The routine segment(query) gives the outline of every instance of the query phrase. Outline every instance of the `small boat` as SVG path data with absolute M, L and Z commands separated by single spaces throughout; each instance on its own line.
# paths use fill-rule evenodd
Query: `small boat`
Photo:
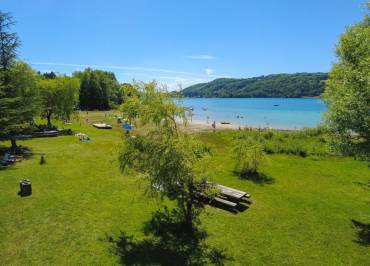
M 221 124 L 231 124 L 231 123 L 226 121 L 222 121 L 222 122 L 219 123 Z
M 203 111 L 207 111 L 209 109 L 205 107 L 202 108 Z
M 193 111 L 195 109 L 192 107 L 184 107 L 185 110 L 188 110 Z
M 273 106 L 280 106 L 278 104 L 274 104 Z

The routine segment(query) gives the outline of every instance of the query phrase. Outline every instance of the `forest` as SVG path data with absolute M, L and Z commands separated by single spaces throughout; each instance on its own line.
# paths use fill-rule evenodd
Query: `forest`
M 311 97 L 318 97 L 323 93 L 325 84 L 323 83 L 328 77 L 328 73 L 305 73 L 283 74 L 275 74 L 244 79 L 224 78 L 217 79 L 207 83 L 202 83 L 193 85 L 182 90 L 182 94 L 186 97 L 219 98 L 261 98 L 265 97 L 288 98 Z

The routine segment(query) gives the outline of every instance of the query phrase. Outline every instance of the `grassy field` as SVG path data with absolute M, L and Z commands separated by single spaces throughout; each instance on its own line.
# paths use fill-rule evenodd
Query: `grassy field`
M 79 121 L 70 126 L 76 131 L 88 134 L 93 140 L 89 142 L 80 142 L 76 136 L 65 136 L 54 138 L 42 138 L 23 141 L 18 143 L 32 148 L 34 156 L 0 172 L 0 265 L 113 265 L 121 263 L 123 259 L 113 253 L 114 243 L 106 240 L 110 236 L 115 239 L 123 232 L 139 240 L 144 238 L 143 224 L 152 217 L 152 213 L 163 205 L 160 201 L 144 197 L 145 185 L 134 176 L 125 176 L 119 172 L 117 159 L 123 132 L 112 117 L 111 112 L 101 113 L 90 113 L 88 123 L 105 121 L 114 125 L 113 130 L 98 130 L 87 124 L 84 113 Z M 233 174 L 233 163 L 229 146 L 231 138 L 236 132 L 224 131 L 198 134 L 201 140 L 213 147 L 214 157 L 211 164 L 210 174 L 213 181 L 252 193 L 252 203 L 245 212 L 233 213 L 208 206 L 201 218 L 202 226 L 208 233 L 207 244 L 222 249 L 229 258 L 223 262 L 229 265 L 370 265 L 369 227 L 370 219 L 370 171 L 366 162 L 356 161 L 350 158 L 322 156 L 311 156 L 303 157 L 281 153 L 268 155 L 268 163 L 261 169 L 268 178 L 256 180 L 243 180 Z M 18 196 L 18 181 L 23 178 L 31 179 L 33 186 L 33 196 L 22 198 Z M 46 164 L 40 165 L 40 154 L 45 154 Z

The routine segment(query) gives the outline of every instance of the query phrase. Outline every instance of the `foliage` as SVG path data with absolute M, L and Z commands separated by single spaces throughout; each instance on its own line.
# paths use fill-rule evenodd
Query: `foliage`
M 137 96 L 138 92 L 137 90 L 132 84 L 128 83 L 124 83 L 120 85 L 121 89 L 120 91 L 122 92 L 122 97 L 125 99 L 130 97 Z
M 207 150 L 202 147 L 192 136 L 178 130 L 176 123 L 176 119 L 183 123 L 186 123 L 186 110 L 177 106 L 167 92 L 157 88 L 155 83 L 143 84 L 139 89 L 139 95 L 127 101 L 122 105 L 121 109 L 124 115 L 130 120 L 138 119 L 141 125 L 154 125 L 155 129 L 149 129 L 146 135 L 134 138 L 128 137 L 124 139 L 124 146 L 120 158 L 120 165 L 123 172 L 128 168 L 142 173 L 144 177 L 149 183 L 150 190 L 177 202 L 178 207 L 187 226 L 192 227 L 204 203 L 198 200 L 201 195 L 206 196 L 211 189 L 207 184 L 204 167 Z
M 15 62 L 16 57 L 17 53 L 17 48 L 19 47 L 20 43 L 17 33 L 11 31 L 11 29 L 15 24 L 13 18 L 10 13 L 5 13 L 0 10 L 0 63 L 1 73 L 0 71 L 1 86 L 7 86 L 9 81 L 9 71 Z
M 11 140 L 12 148 L 16 148 L 16 136 L 29 126 L 38 110 L 37 92 L 36 85 L 36 75 L 29 65 L 21 62 L 16 62 L 17 49 L 20 44 L 17 34 L 10 29 L 15 23 L 12 17 L 9 13 L 4 13 L 0 11 L 0 139 L 6 139 Z
M 324 89 L 324 85 L 323 81 L 327 79 L 327 73 L 296 73 L 294 74 L 278 74 L 242 79 L 237 79 L 225 78 L 217 79 L 207 83 L 196 84 L 182 90 L 183 95 L 187 97 L 216 97 L 225 98 L 262 97 L 285 97 L 289 98 L 300 97 L 315 97 L 321 95 Z
M 71 115 L 75 109 L 78 102 L 79 79 L 75 78 L 71 78 L 66 76 L 62 76 L 60 77 L 55 77 L 51 79 L 41 79 L 38 84 L 40 90 L 40 94 L 42 102 L 42 116 L 46 118 L 50 127 L 52 117 L 63 119 L 69 119 Z
M 364 21 L 349 28 L 342 34 L 336 52 L 338 60 L 333 66 L 330 72 L 325 91 L 324 98 L 328 107 L 328 111 L 326 117 L 326 123 L 332 134 L 331 143 L 335 150 L 345 154 L 355 154 L 370 158 L 370 58 L 370 17 L 366 16 Z
M 16 139 L 17 135 L 22 133 L 25 129 L 29 128 L 32 123 L 34 118 L 39 111 L 39 107 L 37 83 L 37 76 L 30 66 L 21 62 L 16 62 L 8 72 L 9 82 L 6 86 L 2 87 L 0 101 L 0 138 L 11 140 L 13 149 L 16 147 Z
M 233 156 L 236 161 L 235 168 L 235 172 L 239 174 L 242 178 L 252 174 L 256 174 L 259 172 L 259 168 L 265 159 L 265 154 L 262 145 L 259 143 L 254 141 L 249 137 L 242 134 L 234 138 L 233 145 Z
M 130 95 L 121 106 L 121 110 L 124 116 L 130 121 L 138 121 L 141 125 L 154 124 L 163 128 L 176 130 L 177 128 L 176 119 L 179 119 L 180 123 L 186 124 L 189 116 L 189 112 L 183 108 L 178 106 L 173 100 L 170 94 L 164 88 L 158 88 L 156 82 L 146 84 L 144 83 L 135 83 L 134 85 L 136 93 L 130 93 Z
M 296 155 L 302 157 L 312 156 L 316 158 L 332 155 L 327 146 L 328 131 L 323 127 L 319 127 L 317 128 L 304 129 L 295 131 L 269 130 L 259 130 L 246 128 L 241 131 L 227 132 L 218 132 L 217 134 L 227 137 L 229 142 L 241 137 L 251 142 L 251 145 L 260 145 L 266 154 L 283 154 Z
M 113 72 L 109 72 L 100 70 L 95 70 L 88 68 L 83 71 L 78 71 L 73 73 L 73 76 L 80 79 L 80 92 L 79 96 L 80 102 L 80 108 L 83 110 L 108 110 L 115 106 L 113 105 L 118 105 L 122 103 L 122 93 L 119 85 Z
M 45 78 L 48 79 L 54 79 L 58 76 L 57 75 L 55 72 L 51 71 L 52 72 L 46 72 L 41 74 L 40 72 L 37 72 Z

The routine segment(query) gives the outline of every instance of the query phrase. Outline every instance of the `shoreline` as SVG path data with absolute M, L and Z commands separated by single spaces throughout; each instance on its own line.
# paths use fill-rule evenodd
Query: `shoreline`
M 264 130 L 268 130 L 289 131 L 299 131 L 300 129 L 279 128 L 269 128 L 265 127 L 265 128 L 256 127 L 245 125 L 244 126 L 235 124 L 221 124 L 220 122 L 216 122 L 216 126 L 215 130 L 236 130 L 243 129 Z M 194 131 L 211 131 L 213 130 L 211 122 L 207 123 L 206 121 L 196 120 L 191 120 L 193 121 L 188 121 L 186 128 L 191 130 Z

